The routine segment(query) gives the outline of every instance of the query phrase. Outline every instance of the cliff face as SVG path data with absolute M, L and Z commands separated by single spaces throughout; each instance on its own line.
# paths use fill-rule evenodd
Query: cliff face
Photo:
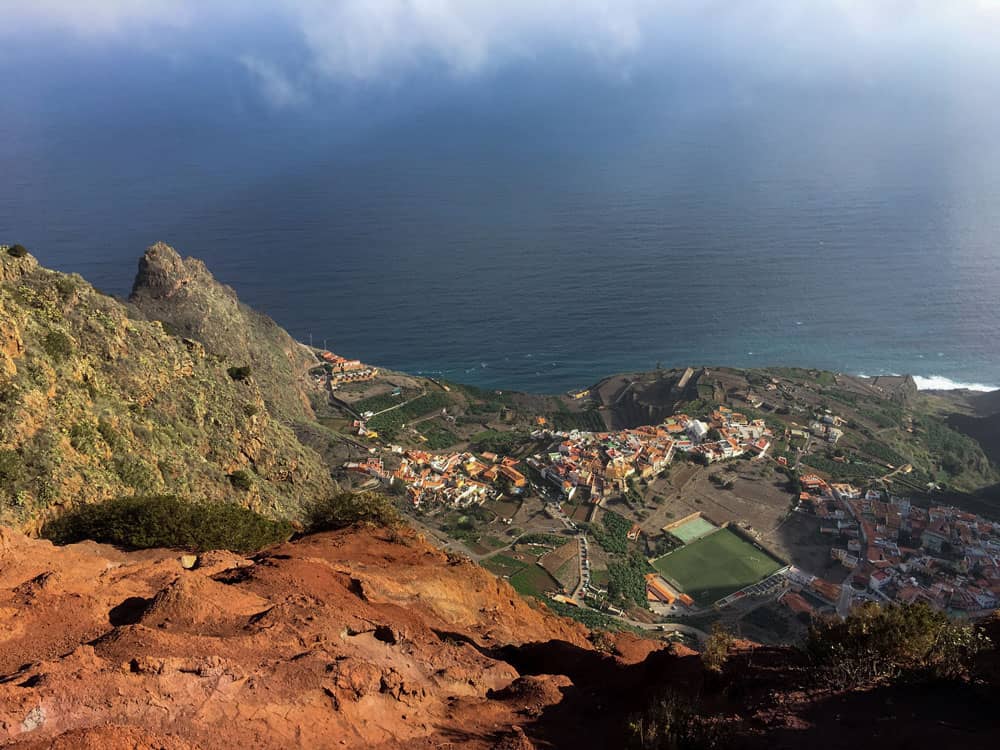
M 301 387 L 302 377 L 309 368 L 316 365 L 316 358 L 271 319 L 241 303 L 233 289 L 218 282 L 201 261 L 193 258 L 182 259 L 174 249 L 162 242 L 150 247 L 141 259 L 129 301 L 151 319 L 161 321 L 174 333 L 200 342 L 209 354 L 220 358 L 232 366 L 249 365 L 260 383 L 264 399 L 273 415 L 288 423 L 314 419 L 307 395 Z
M 273 515 L 288 515 L 299 503 L 332 490 L 329 472 L 315 452 L 301 445 L 289 428 L 271 415 L 256 377 L 236 382 L 227 373 L 228 362 L 210 354 L 201 343 L 169 334 L 160 323 L 134 318 L 125 305 L 101 293 L 80 278 L 42 269 L 31 256 L 15 257 L 0 248 L 0 522 L 35 529 L 53 508 L 72 502 L 89 502 L 127 494 L 169 493 L 238 502 Z M 252 479 L 250 490 L 236 490 L 227 475 L 244 469 Z

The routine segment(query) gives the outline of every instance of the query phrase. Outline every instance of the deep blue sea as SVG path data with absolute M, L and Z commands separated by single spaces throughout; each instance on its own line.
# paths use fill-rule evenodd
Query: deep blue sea
M 45 265 L 79 273 L 108 292 L 127 295 L 143 248 L 160 239 L 206 261 L 216 276 L 299 338 L 387 367 L 494 387 L 556 393 L 617 371 L 688 365 L 800 365 L 853 373 L 902 373 L 1000 387 L 1000 117 L 997 109 L 970 109 L 941 92 L 829 86 L 743 87 L 731 75 L 646 68 L 623 79 L 570 66 L 509 67 L 474 78 L 336 90 L 278 110 L 260 99 L 245 76 L 219 57 L 167 63 L 134 50 L 69 49 L 59 56 L 0 56 L 0 241 L 25 243 Z

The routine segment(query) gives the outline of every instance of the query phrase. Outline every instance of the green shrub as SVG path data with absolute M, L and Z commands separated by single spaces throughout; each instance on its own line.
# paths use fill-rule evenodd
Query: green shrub
M 252 478 L 249 472 L 242 470 L 238 470 L 228 475 L 228 479 L 229 479 L 234 488 L 246 492 L 252 488 Z
M 72 341 L 66 334 L 59 331 L 50 331 L 43 340 L 43 349 L 53 360 L 60 361 L 71 355 L 73 348 Z
M 342 492 L 314 503 L 307 513 L 306 520 L 308 531 L 315 532 L 340 529 L 359 523 L 392 528 L 398 526 L 401 522 L 400 514 L 391 499 L 380 493 L 367 491 L 358 493 Z
M 622 562 L 610 561 L 607 566 L 609 577 L 607 588 L 609 598 L 625 606 L 633 604 L 644 609 L 648 607 L 646 592 L 645 574 L 649 571 L 648 562 L 639 554 L 634 553 Z
M 140 493 L 149 493 L 155 489 L 156 478 L 150 465 L 142 459 L 131 455 L 125 455 L 115 459 L 113 466 L 115 472 L 124 484 Z
M 234 366 L 228 368 L 227 371 L 228 375 L 235 381 L 242 381 L 247 379 L 251 373 L 251 368 L 248 366 Z
M 16 244 L 8 249 L 8 254 L 13 257 L 18 258 L 26 256 L 28 253 L 27 249 L 23 246 L 19 244 Z
M 60 276 L 55 282 L 55 286 L 60 295 L 64 299 L 68 299 L 76 292 L 76 284 L 73 279 L 67 276 Z
M 431 450 L 440 450 L 445 449 L 459 442 L 460 438 L 455 433 L 443 426 L 432 423 L 421 425 L 420 432 L 426 439 L 425 446 Z
M 605 551 L 615 554 L 626 554 L 628 542 L 627 535 L 633 524 L 622 516 L 612 511 L 606 511 L 602 519 L 604 529 L 594 524 L 589 529 L 592 536 Z
M 922 602 L 910 605 L 892 605 L 885 608 L 871 602 L 855 610 L 843 621 L 831 619 L 817 621 L 810 629 L 805 648 L 823 676 L 839 687 L 857 687 L 898 679 L 955 679 L 967 673 L 974 655 L 991 645 L 987 637 L 971 626 L 953 622 L 944 614 Z
M 626 727 L 626 748 L 633 750 L 707 750 L 729 747 L 729 733 L 722 724 L 710 721 L 700 715 L 689 697 L 671 690 L 658 694 L 642 712 L 631 716 Z
M 522 432 L 514 431 L 505 432 L 490 429 L 477 433 L 472 437 L 471 442 L 480 452 L 491 452 L 502 455 L 509 453 L 519 445 L 523 443 L 528 439 L 528 435 Z
M 218 502 L 186 501 L 170 496 L 136 496 L 120 498 L 102 503 L 77 506 L 44 525 L 41 535 L 57 544 L 70 544 L 88 539 L 135 549 L 159 547 L 179 548 L 197 551 L 224 549 L 246 554 L 285 540 L 291 535 L 291 526 L 288 522 L 271 520 L 238 505 Z
M 22 477 L 24 472 L 24 466 L 23 461 L 20 455 L 17 451 L 9 449 L 0 450 L 0 480 L 7 482 L 12 482 L 16 481 Z
M 721 673 L 726 661 L 735 642 L 735 637 L 718 622 L 713 624 L 710 636 L 706 643 L 701 655 L 702 661 L 705 667 L 712 672 Z
M 618 632 L 635 629 L 616 618 L 593 609 L 575 606 L 554 600 L 545 601 L 546 606 L 556 614 L 560 616 L 571 618 L 583 624 L 589 629 L 593 630 L 597 629 Z
M 97 429 L 91 423 L 85 422 L 76 422 L 70 429 L 70 442 L 73 448 L 78 451 L 84 453 L 93 453 L 96 445 L 99 434 Z
M 406 423 L 435 411 L 439 411 L 451 405 L 451 401 L 447 393 L 431 392 L 417 398 L 396 409 L 379 414 L 368 421 L 369 428 L 379 432 L 383 438 L 392 439 Z

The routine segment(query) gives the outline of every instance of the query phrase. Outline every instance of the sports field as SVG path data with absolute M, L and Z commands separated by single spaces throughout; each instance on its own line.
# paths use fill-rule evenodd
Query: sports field
M 715 531 L 718 527 L 713 524 L 702 517 L 698 517 L 680 524 L 672 528 L 668 529 L 668 533 L 680 540 L 684 544 L 689 544 L 694 541 Z
M 762 580 L 782 567 L 780 562 L 755 547 L 728 529 L 722 528 L 653 561 L 654 568 L 673 586 L 692 597 L 698 606 L 706 606 L 736 591 Z

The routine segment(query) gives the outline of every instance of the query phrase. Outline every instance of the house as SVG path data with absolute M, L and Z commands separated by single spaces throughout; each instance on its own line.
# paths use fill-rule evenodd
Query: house
M 836 483 L 831 485 L 832 492 L 837 499 L 842 501 L 860 499 L 861 495 L 861 491 L 852 485 L 845 483 Z
M 814 474 L 808 474 L 800 477 L 800 483 L 803 489 L 812 493 L 817 493 L 823 490 L 827 486 L 825 480 Z
M 891 575 L 889 571 L 885 569 L 878 569 L 872 573 L 869 579 L 869 588 L 873 591 L 880 591 L 891 579 Z
M 787 591 L 781 597 L 779 601 L 790 609 L 795 615 L 807 615 L 811 617 L 814 613 L 814 608 L 799 594 L 793 591 Z
M 709 429 L 705 423 L 699 420 L 691 420 L 688 424 L 686 430 L 688 434 L 695 443 L 700 442 L 707 436 Z
M 838 602 L 842 592 L 842 586 L 820 578 L 816 578 L 809 584 L 813 591 L 823 600 L 831 604 L 835 604 Z
M 949 544 L 950 538 L 945 529 L 945 523 L 942 521 L 937 521 L 923 530 L 920 536 L 922 546 L 931 552 L 940 555 L 945 545 Z
M 645 576 L 646 583 L 647 599 L 651 601 L 657 601 L 671 605 L 676 601 L 677 597 L 670 589 L 659 575 L 654 573 L 650 573 Z

